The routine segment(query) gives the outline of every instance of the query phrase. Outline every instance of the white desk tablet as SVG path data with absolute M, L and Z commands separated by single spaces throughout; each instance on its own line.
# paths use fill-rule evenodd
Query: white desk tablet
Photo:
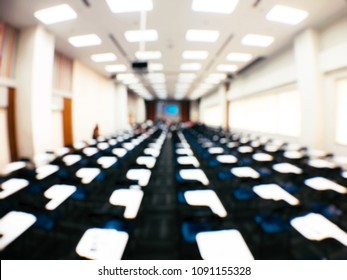
M 224 164 L 233 164 L 237 162 L 238 160 L 235 156 L 231 155 L 218 155 L 216 158 L 217 161 Z
M 56 156 L 61 156 L 65 155 L 70 152 L 70 149 L 66 147 L 63 147 L 56 149 L 54 153 L 55 153 Z
M 86 141 L 88 145 L 96 145 L 97 144 L 97 140 L 93 139 L 90 139 Z
M 214 146 L 214 144 L 208 140 L 207 142 L 202 143 L 202 145 L 200 145 L 204 148 L 210 148 Z
M 270 144 L 266 145 L 264 149 L 266 150 L 264 151 L 271 152 L 275 152 L 279 151 L 280 147 L 277 145 Z
M 118 231 L 115 229 L 89 228 L 84 234 L 80 240 L 76 248 L 76 253 L 80 256 L 88 259 L 101 260 L 120 260 L 122 257 L 129 238 L 128 232 Z
M 122 146 L 123 147 L 127 150 L 130 151 L 134 149 L 135 147 L 135 145 L 134 144 L 130 142 L 125 142 L 127 143 L 123 143 Z
M 76 187 L 71 185 L 54 185 L 48 189 L 44 192 L 44 196 L 49 199 L 51 199 L 44 207 L 48 210 L 54 210 L 76 191 Z
M 258 148 L 261 144 L 262 143 L 258 140 L 255 140 L 251 142 L 251 147 L 256 148 Z
M 197 168 L 201 165 L 200 164 L 196 157 L 194 156 L 181 156 L 177 158 L 177 162 L 181 165 L 192 165 Z
M 241 146 L 238 148 L 238 152 L 243 153 L 249 153 L 253 152 L 253 148 L 249 146 Z
M 127 172 L 126 176 L 128 179 L 133 180 L 137 180 L 139 185 L 142 187 L 143 187 L 147 186 L 150 179 L 151 174 L 151 170 L 147 169 L 131 169 Z
M 211 154 L 223 154 L 224 150 L 223 148 L 219 147 L 212 147 L 208 149 L 208 153 Z
M 184 192 L 184 196 L 188 204 L 194 206 L 208 206 L 214 214 L 218 215 L 219 217 L 223 218 L 227 216 L 227 213 L 224 207 L 216 193 L 212 190 L 197 190 L 193 191 L 188 191 Z
M 209 181 L 202 169 L 183 169 L 179 171 L 180 176 L 185 180 L 193 180 L 201 182 L 204 185 L 208 185 L 209 183 Z
M 66 166 L 71 166 L 76 163 L 80 161 L 82 159 L 81 155 L 74 154 L 70 154 L 65 156 L 64 155 L 63 159 L 62 159 Z
M 118 143 L 116 139 L 111 139 L 109 140 L 108 141 L 108 142 L 110 146 L 114 146 Z
M 316 158 L 321 158 L 326 157 L 328 153 L 326 151 L 320 150 L 309 150 L 308 152 L 311 157 Z
M 225 230 L 205 232 L 201 232 L 196 235 L 197 245 L 202 259 L 207 260 L 254 260 L 254 258 L 241 234 L 238 230 L 230 229 L 232 230 Z
M 280 163 L 278 164 L 274 164 L 272 168 L 276 171 L 283 174 L 293 173 L 294 174 L 302 174 L 302 169 L 301 169 L 296 166 L 289 163 Z
M 23 179 L 12 178 L 6 181 L 1 184 L 0 195 L 0 199 L 4 199 L 15 193 L 28 186 L 29 184 L 29 182 L 27 180 Z
M 97 163 L 103 167 L 101 168 L 107 169 L 109 168 L 118 161 L 116 157 L 110 156 L 105 156 L 98 158 Z
M 238 146 L 239 145 L 235 142 L 231 142 L 227 144 L 227 147 L 230 148 L 234 148 Z
M 151 156 L 141 156 L 136 159 L 136 163 L 140 165 L 145 165 L 148 169 L 152 169 L 155 165 L 156 161 L 156 158 Z
M 296 151 L 287 151 L 284 153 L 284 157 L 288 158 L 289 159 L 299 159 L 303 158 L 304 154 L 302 152 Z
M 88 157 L 90 157 L 94 155 L 99 151 L 98 148 L 90 147 L 86 147 L 88 148 L 85 148 L 81 151 Z
M 276 184 L 266 184 L 262 185 L 258 185 L 253 187 L 253 191 L 259 196 L 264 199 L 271 199 L 276 201 L 283 200 L 287 202 L 289 204 L 294 206 L 300 204 L 300 201 L 296 198 L 287 192 L 282 188 Z
M 128 152 L 127 149 L 123 148 L 114 148 L 112 151 L 113 154 L 120 158 L 124 157 L 127 153 Z
M 97 148 L 101 150 L 105 150 L 109 148 L 110 146 L 108 143 L 104 142 L 103 143 L 99 143 L 97 144 Z
M 180 155 L 184 155 L 193 156 L 193 151 L 189 148 L 180 148 L 176 149 L 176 154 Z
M 45 178 L 58 171 L 59 169 L 59 167 L 55 165 L 44 165 L 39 167 L 35 170 L 37 174 L 36 175 L 36 179 L 41 180 Z
M 157 150 L 161 150 L 162 146 L 160 143 L 151 143 L 147 146 L 150 148 L 156 149 Z
M 77 142 L 73 144 L 73 147 L 78 150 L 85 148 L 87 145 L 85 142 Z M 95 141 L 94 143 L 96 143 Z
M 305 184 L 311 188 L 319 191 L 330 190 L 336 191 L 336 192 L 344 194 L 347 193 L 347 188 L 332 181 L 323 177 L 316 177 L 312 178 L 305 180 Z
M 139 209 L 141 204 L 142 200 L 144 194 L 142 190 L 136 189 L 118 189 L 114 191 L 109 199 L 110 204 L 111 204 L 115 206 L 125 206 L 124 218 L 128 219 L 132 219 L 136 218 Z
M 84 184 L 88 184 L 94 180 L 100 173 L 100 169 L 98 168 L 81 168 L 76 172 L 76 176 L 82 179 L 82 183 Z
M 6 165 L 4 169 L 2 170 L 2 174 L 7 175 L 13 172 L 23 168 L 26 166 L 26 162 L 22 161 L 16 161 L 18 162 L 13 162 Z
M 190 145 L 187 143 L 177 143 L 176 146 L 176 148 L 190 148 Z
M 4 216 L 0 220 L 0 231 L 2 235 L 0 239 L 0 251 L 4 250 L 8 245 L 21 235 L 36 222 L 37 218 L 33 215 L 28 213 L 16 211 L 11 211 Z
M 274 160 L 273 156 L 270 155 L 265 153 L 257 153 L 252 156 L 253 159 L 259 162 L 269 162 Z
M 251 178 L 255 179 L 260 178 L 260 174 L 257 171 L 250 167 L 236 167 L 231 169 L 231 173 L 237 177 L 242 178 Z
M 320 159 L 311 159 L 313 160 L 309 160 L 308 164 L 313 167 L 318 168 L 325 168 L 332 169 L 337 167 L 338 166 L 334 163 L 326 160 Z
M 144 150 L 144 154 L 147 155 L 149 155 L 157 158 L 157 156 L 158 158 L 160 154 L 160 150 L 155 149 L 151 148 L 147 148 Z
M 323 240 L 327 238 L 334 238 L 345 246 L 347 246 L 347 233 L 345 232 L 336 225 L 322 215 L 314 213 L 310 213 L 304 216 L 295 218 L 290 221 L 291 225 L 301 234 L 306 238 L 310 240 L 314 240 L 319 241 Z

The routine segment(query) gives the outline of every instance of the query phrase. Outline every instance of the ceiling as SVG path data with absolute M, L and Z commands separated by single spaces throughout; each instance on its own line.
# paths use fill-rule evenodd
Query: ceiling
M 138 90 L 138 86 L 131 86 L 138 94 L 150 99 L 195 99 L 213 90 L 217 85 L 216 81 L 206 83 L 205 79 L 209 74 L 222 73 L 215 69 L 219 64 L 233 64 L 237 66 L 237 71 L 228 74 L 237 75 L 246 67 L 261 58 L 269 58 L 281 49 L 286 48 L 296 34 L 308 27 L 320 27 L 328 21 L 346 15 L 347 2 L 344 0 L 240 0 L 232 14 L 221 14 L 205 12 L 196 12 L 192 10 L 192 0 L 153 0 L 153 10 L 146 12 L 146 29 L 155 29 L 158 33 L 158 40 L 154 42 L 145 42 L 145 51 L 160 51 L 162 55 L 160 59 L 149 61 L 149 63 L 159 63 L 163 65 L 163 70 L 155 72 L 165 74 L 165 82 L 150 81 L 147 74 L 134 73 L 146 90 Z M 105 66 L 111 64 L 124 64 L 127 68 L 126 73 L 133 73 L 131 62 L 135 60 L 135 54 L 140 48 L 139 43 L 129 43 L 124 36 L 125 31 L 140 29 L 141 12 L 137 12 L 116 14 L 112 13 L 104 0 L 0 0 L 0 19 L 20 29 L 41 24 L 33 15 L 35 11 L 64 3 L 69 4 L 78 15 L 77 19 L 45 26 L 55 37 L 56 50 L 87 65 L 106 77 L 111 77 L 112 73 L 106 72 Z M 266 14 L 277 4 L 284 5 L 304 10 L 309 13 L 308 17 L 298 25 L 293 26 L 266 20 Z M 188 29 L 199 29 L 216 30 L 220 32 L 219 39 L 215 43 L 190 42 L 186 41 L 186 33 Z M 81 35 L 95 33 L 101 38 L 102 44 L 97 46 L 78 48 L 73 47 L 68 41 L 69 36 Z M 246 46 L 241 43 L 242 38 L 249 33 L 274 36 L 274 42 L 267 48 Z M 206 60 L 187 60 L 182 57 L 182 53 L 187 50 L 200 50 L 209 52 Z M 118 57 L 115 62 L 96 63 L 90 59 L 92 54 L 113 52 Z M 252 59 L 246 62 L 229 62 L 226 58 L 230 52 L 240 52 L 252 54 Z M 180 67 L 182 63 L 201 63 L 201 69 L 196 71 L 182 71 Z M 194 73 L 197 77 L 192 81 L 177 82 L 179 73 Z

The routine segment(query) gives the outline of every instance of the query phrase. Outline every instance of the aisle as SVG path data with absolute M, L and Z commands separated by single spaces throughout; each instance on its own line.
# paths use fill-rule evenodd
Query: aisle
M 172 143 L 171 133 L 169 133 L 163 146 L 161 154 L 153 171 L 149 185 L 144 189 L 145 193 L 143 201 L 138 215 L 135 222 L 133 235 L 130 237 L 128 245 L 123 257 L 123 259 L 163 259 L 167 260 L 174 259 L 179 259 L 179 255 L 178 251 L 179 245 L 179 227 L 177 215 L 177 203 L 174 174 Z

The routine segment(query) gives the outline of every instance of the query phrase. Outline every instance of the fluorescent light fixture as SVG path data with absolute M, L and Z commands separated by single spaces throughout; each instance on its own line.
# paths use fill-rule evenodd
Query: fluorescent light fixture
M 296 25 L 298 24 L 308 17 L 309 14 L 306 11 L 294 8 L 281 5 L 275 5 L 269 12 L 266 16 L 266 19 L 270 21 L 278 22 L 287 24 L 292 25 Z
M 242 40 L 242 44 L 250 46 L 263 47 L 267 47 L 271 45 L 274 41 L 274 38 L 270 36 L 267 36 L 255 34 L 247 34 Z
M 218 80 L 219 81 L 223 80 L 227 78 L 227 75 L 222 73 L 213 73 L 209 75 L 208 74 L 208 79 Z
M 207 58 L 209 54 L 207 51 L 185 51 L 182 53 L 182 57 L 183 59 L 196 60 L 203 60 L 207 59 Z
M 218 65 L 216 69 L 218 70 L 216 71 L 225 72 L 233 72 L 237 71 L 238 67 L 236 65 L 228 64 L 220 64 L 222 65 Z
M 150 63 L 148 67 L 149 71 L 163 71 L 164 67 L 163 64 L 157 63 Z
M 195 73 L 180 73 L 178 76 L 178 80 L 181 82 L 191 82 L 195 80 L 197 76 Z
M 69 43 L 75 47 L 85 47 L 89 46 L 100 45 L 102 41 L 101 40 L 96 34 L 86 34 L 88 35 L 73 36 L 68 39 Z
M 104 62 L 115 61 L 117 58 L 115 54 L 111 53 L 102 53 L 98 54 L 95 54 L 91 56 L 91 59 L 95 62 Z
M 241 53 L 233 52 L 228 54 L 227 59 L 228 61 L 239 62 L 247 62 L 251 60 L 253 56 L 251 55 L 253 54 L 245 53 Z
M 110 9 L 113 13 L 125 13 L 132 12 L 149 11 L 153 9 L 153 4 L 152 0 L 106 0 L 106 2 Z
M 160 51 L 137 51 L 135 54 L 136 58 L 140 60 L 149 60 L 160 59 L 162 55 Z
M 122 81 L 126 80 L 130 80 L 136 78 L 134 74 L 128 73 L 125 73 L 117 75 L 117 80 Z
M 191 29 L 193 30 L 188 30 L 186 34 L 186 40 L 196 42 L 216 42 L 218 39 L 220 34 L 219 31 L 213 30 L 195 30 Z
M 155 83 L 164 83 L 166 80 L 165 75 L 162 73 L 151 73 L 147 75 L 147 78 L 150 82 Z
M 105 70 L 110 73 L 112 73 L 125 72 L 127 68 L 125 65 L 121 64 L 116 64 L 118 65 L 109 65 L 105 66 Z
M 40 10 L 35 12 L 34 15 L 36 18 L 42 22 L 47 25 L 70 20 L 77 18 L 77 13 L 67 4 L 63 4 L 61 5 L 55 6 L 45 9 Z
M 158 39 L 158 34 L 156 30 L 148 29 L 146 30 L 130 30 L 125 32 L 124 35 L 127 41 L 130 42 L 140 42 L 157 41 Z
M 202 66 L 201 65 L 200 63 L 183 63 L 182 65 L 181 63 L 180 69 L 183 71 L 196 71 L 200 70 Z
M 198 12 L 205 12 L 216 13 L 229 14 L 233 12 L 236 7 L 238 3 L 238 0 L 193 0 L 192 6 L 192 10 Z

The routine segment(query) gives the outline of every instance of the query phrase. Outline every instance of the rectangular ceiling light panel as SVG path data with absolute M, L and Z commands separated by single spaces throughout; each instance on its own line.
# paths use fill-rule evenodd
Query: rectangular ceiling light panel
M 110 9 L 113 13 L 125 13 L 134 12 L 149 11 L 153 9 L 153 4 L 152 0 L 106 0 L 106 2 Z
M 68 40 L 70 44 L 71 44 L 75 47 L 83 47 L 99 45 L 102 43 L 101 39 L 95 34 L 89 34 L 85 35 L 75 36 L 69 38 Z
M 242 44 L 250 46 L 263 47 L 267 47 L 271 45 L 274 41 L 274 38 L 270 36 L 267 36 L 255 34 L 247 34 L 242 40 Z
M 307 18 L 309 14 L 306 11 L 294 8 L 281 5 L 275 5 L 269 12 L 266 16 L 266 19 L 270 21 L 278 22 L 291 25 L 296 25 L 300 23 Z
M 224 14 L 231 14 L 234 10 L 238 4 L 238 0 L 193 0 L 192 5 L 192 10 L 198 12 L 199 12 L 219 13 Z
M 91 59 L 95 62 L 104 62 L 115 61 L 117 58 L 115 54 L 111 53 L 102 53 L 98 54 L 95 54 L 91 56 Z
M 34 14 L 34 16 L 43 23 L 47 25 L 70 20 L 77 18 L 77 13 L 67 4 L 63 4 L 61 5 L 55 6 L 37 11 Z

